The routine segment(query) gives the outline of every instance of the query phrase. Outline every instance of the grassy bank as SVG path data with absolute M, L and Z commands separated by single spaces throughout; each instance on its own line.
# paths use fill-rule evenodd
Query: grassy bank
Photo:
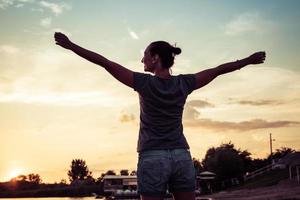
M 278 169 L 267 172 L 263 175 L 257 177 L 246 182 L 242 185 L 235 187 L 231 188 L 230 191 L 244 189 L 253 189 L 262 187 L 271 186 L 278 184 L 281 180 L 287 179 L 289 176 L 289 174 L 288 169 Z

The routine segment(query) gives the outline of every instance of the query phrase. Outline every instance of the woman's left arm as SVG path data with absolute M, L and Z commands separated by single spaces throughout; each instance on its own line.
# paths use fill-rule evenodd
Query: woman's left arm
M 234 62 L 231 62 L 220 65 L 214 68 L 207 69 L 202 71 L 195 74 L 196 78 L 196 88 L 194 89 L 198 89 L 204 86 L 209 83 L 218 76 L 227 73 L 240 69 L 250 64 L 260 64 L 264 62 L 266 56 L 265 52 L 256 52 L 250 56 L 241 60 L 238 60 Z

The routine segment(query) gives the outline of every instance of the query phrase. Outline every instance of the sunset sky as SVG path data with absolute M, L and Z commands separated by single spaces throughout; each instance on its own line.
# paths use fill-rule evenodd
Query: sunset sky
M 139 123 L 139 106 L 137 93 L 117 81 L 101 68 L 56 45 L 53 38 L 54 31 L 66 33 L 72 41 L 86 48 L 93 50 L 134 71 L 143 72 L 142 53 L 150 42 L 158 40 L 165 40 L 182 48 L 182 54 L 178 56 L 172 69 L 174 75 L 188 73 L 194 73 L 227 62 L 247 57 L 256 51 L 266 51 L 267 56 L 265 64 L 248 66 L 238 71 L 219 77 L 208 85 L 192 93 L 187 100 L 183 122 L 185 135 L 191 148 L 192 156 L 202 160 L 208 148 L 230 141 L 238 148 L 251 152 L 253 158 L 264 158 L 270 153 L 269 142 L 269 133 L 274 134 L 273 150 L 284 146 L 300 150 L 300 11 L 300 1 L 294 0 L 239 1 L 235 0 L 218 1 L 202 0 L 150 0 L 89 0 L 85 1 L 73 0 L 60 1 L 56 0 L 0 0 L 0 181 L 7 181 L 12 177 L 19 174 L 39 173 L 44 182 L 54 182 L 66 177 L 72 159 L 79 158 L 84 159 L 96 179 L 105 170 L 136 169 L 137 155 L 136 151 Z

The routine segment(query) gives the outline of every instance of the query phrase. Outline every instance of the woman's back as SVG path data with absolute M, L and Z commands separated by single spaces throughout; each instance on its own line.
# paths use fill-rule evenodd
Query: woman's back
M 140 151 L 158 149 L 190 148 L 189 147 L 183 134 L 182 119 L 182 115 L 185 102 L 188 95 L 192 92 L 195 87 L 195 76 L 192 74 L 173 76 L 167 79 L 161 78 L 157 76 L 153 76 L 148 74 L 138 73 L 134 73 L 134 89 L 139 93 L 140 103 L 140 126 L 138 146 L 137 150 Z

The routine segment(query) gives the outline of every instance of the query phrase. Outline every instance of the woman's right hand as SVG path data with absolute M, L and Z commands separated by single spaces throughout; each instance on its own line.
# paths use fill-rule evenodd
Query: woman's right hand
M 266 57 L 266 53 L 263 51 L 259 52 L 257 52 L 253 54 L 247 58 L 250 65 L 251 64 L 259 64 L 264 63 Z
M 59 32 L 55 32 L 54 37 L 57 45 L 58 45 L 62 47 L 67 49 L 71 49 L 73 44 L 65 34 Z

